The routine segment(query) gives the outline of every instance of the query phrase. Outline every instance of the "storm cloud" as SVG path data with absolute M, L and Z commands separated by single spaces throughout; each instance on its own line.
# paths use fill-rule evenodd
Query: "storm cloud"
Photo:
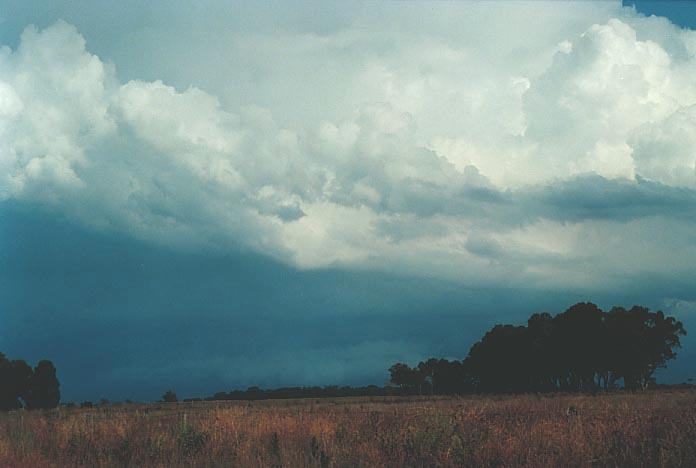
M 690 117 L 696 99 L 694 34 L 657 17 L 647 18 L 619 5 L 565 5 L 549 32 L 534 34 L 521 58 L 518 44 L 503 33 L 492 49 L 487 34 L 472 37 L 474 43 L 465 43 L 452 31 L 413 35 L 398 48 L 390 47 L 404 31 L 382 31 L 359 14 L 335 30 L 320 35 L 297 31 L 279 33 L 238 31 L 231 38 L 231 56 L 246 55 L 239 47 L 252 41 L 262 51 L 254 66 L 277 67 L 269 60 L 286 51 L 294 57 L 286 70 L 268 70 L 267 80 L 301 65 L 312 69 L 316 81 L 341 69 L 345 74 L 323 85 L 345 90 L 328 111 L 295 123 L 282 116 L 290 102 L 303 113 L 302 93 L 288 88 L 279 104 L 223 104 L 217 95 L 192 85 L 181 91 L 163 81 L 118 80 L 117 65 L 92 54 L 82 34 L 63 20 L 42 29 L 28 25 L 14 49 L 3 48 L 0 60 L 1 197 L 48 206 L 95 229 L 114 230 L 155 243 L 201 249 L 250 250 L 302 268 L 335 266 L 423 271 L 449 279 L 481 278 L 480 256 L 466 248 L 486 236 L 501 263 L 523 254 L 528 270 L 541 270 L 549 255 L 576 260 L 580 248 L 572 239 L 560 248 L 529 244 L 524 231 L 543 230 L 565 233 L 584 229 L 583 221 L 602 220 L 593 226 L 606 234 L 620 230 L 621 223 L 659 216 L 665 227 L 686 222 L 693 210 L 695 120 Z M 469 14 L 491 21 L 497 6 L 457 6 Z M 573 283 L 578 277 L 548 267 L 548 281 Z M 523 5 L 505 5 L 512 20 L 521 22 L 531 12 Z M 219 94 L 235 92 L 233 79 Z M 414 10 L 398 19 L 410 25 Z M 619 257 L 608 268 L 625 268 Z M 643 241 L 659 250 L 649 233 Z M 498 280 L 496 274 L 483 276 L 487 282 Z
M 3 10 L 0 55 L 0 207 L 9 220 L 58 219 L 85 235 L 133 244 L 143 256 L 148 248 L 182 258 L 251 259 L 286 278 L 305 275 L 374 275 L 384 281 L 391 275 L 479 290 L 525 291 L 532 296 L 552 291 L 555 297 L 575 297 L 582 293 L 615 298 L 615 290 L 665 289 L 654 295 L 651 304 L 684 304 L 691 300 L 682 286 L 696 279 L 696 224 L 696 33 L 663 17 L 647 16 L 618 2 L 515 2 L 440 3 L 435 9 L 429 3 L 316 5 L 317 15 L 300 15 L 295 7 L 209 2 L 205 9 L 180 3 L 129 6 L 106 18 L 91 5 L 58 4 L 40 14 L 20 4 Z M 311 339 L 293 351 L 298 357 L 308 345 L 315 353 L 336 357 L 321 374 L 333 380 L 342 362 L 373 353 L 392 360 L 405 346 L 398 332 L 341 344 L 351 358 Z M 210 376 L 227 367 L 261 368 L 258 355 L 219 359 Z M 124 320 L 149 313 L 129 305 Z M 4 242 L 19 235 L 10 228 Z M 186 323 L 184 313 L 172 323 Z

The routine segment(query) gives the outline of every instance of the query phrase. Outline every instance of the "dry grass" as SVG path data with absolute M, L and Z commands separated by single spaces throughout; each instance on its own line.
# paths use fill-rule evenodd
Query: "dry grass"
M 61 409 L 48 412 L 17 412 L 0 415 L 0 465 L 16 467 L 69 466 L 282 466 L 290 467 L 431 466 L 532 466 L 609 466 L 616 467 L 665 466 L 696 466 L 696 393 L 687 391 L 593 396 L 540 396 L 436 398 L 352 398 L 329 400 L 302 400 L 146 405 L 133 405 L 92 409 Z M 567 415 L 570 406 L 578 410 Z

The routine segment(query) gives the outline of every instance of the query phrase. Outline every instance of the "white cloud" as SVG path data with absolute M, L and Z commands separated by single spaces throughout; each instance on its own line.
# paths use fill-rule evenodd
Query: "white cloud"
M 617 4 L 485 3 L 451 6 L 429 13 L 430 27 L 423 27 L 421 6 L 407 6 L 386 29 L 369 15 L 349 15 L 337 30 L 320 34 L 289 30 L 221 32 L 220 45 L 186 49 L 219 59 L 189 71 L 190 85 L 180 90 L 162 80 L 118 82 L 115 66 L 90 53 L 81 34 L 63 21 L 43 30 L 27 27 L 16 50 L 0 49 L 0 196 L 46 205 L 99 229 L 115 229 L 146 240 L 190 248 L 251 249 L 306 269 L 329 266 L 381 269 L 450 278 L 471 283 L 507 282 L 518 284 L 606 287 L 630 274 L 670 274 L 657 259 L 671 258 L 676 271 L 694 275 L 687 220 L 678 213 L 692 198 L 676 196 L 669 187 L 696 190 L 696 81 L 696 35 L 659 18 L 645 18 Z M 586 173 L 598 174 L 605 184 L 587 182 L 589 190 L 614 190 L 604 205 L 588 209 L 576 179 Z M 162 60 L 176 60 L 176 42 Z M 458 21 L 445 11 L 451 7 L 462 16 Z M 652 206 L 665 207 L 658 219 Z M 661 240 L 660 226 L 672 234 Z M 536 18 L 540 7 L 548 14 Z
M 679 186 L 692 187 L 696 186 L 696 105 L 686 105 L 678 108 L 674 113 L 663 119 L 656 122 L 647 122 L 632 132 L 629 142 L 633 149 L 633 158 L 638 170 L 644 176 L 670 184 Z

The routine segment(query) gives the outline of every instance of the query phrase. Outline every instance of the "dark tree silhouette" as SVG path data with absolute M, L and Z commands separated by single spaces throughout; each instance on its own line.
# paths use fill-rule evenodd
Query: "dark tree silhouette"
M 32 374 L 32 369 L 24 360 L 8 360 L 4 354 L 0 353 L 0 410 L 4 411 L 22 408 L 22 400 L 26 398 Z
M 596 376 L 602 374 L 607 359 L 605 347 L 606 337 L 604 326 L 605 313 L 593 303 L 578 303 L 555 317 L 553 321 L 554 340 L 553 347 L 550 351 L 554 353 L 556 362 L 556 374 L 559 389 L 569 391 L 594 391 L 598 387 Z
M 682 323 L 660 311 L 651 313 L 646 307 L 635 306 L 628 310 L 617 306 L 606 313 L 593 303 L 577 303 L 554 317 L 547 313 L 534 314 L 529 319 L 526 326 L 496 325 L 472 346 L 467 357 L 462 361 L 450 361 L 432 358 L 422 362 L 414 370 L 402 362 L 390 367 L 391 381 L 402 388 L 405 393 L 421 393 L 423 389 L 433 393 L 496 392 L 503 393 L 565 391 L 592 392 L 616 388 L 622 380 L 624 388 L 632 390 L 644 389 L 654 382 L 653 372 L 677 356 L 674 348 L 680 347 L 680 336 L 687 334 Z
M 614 379 L 623 378 L 625 387 L 629 389 L 645 389 L 652 381 L 652 374 L 658 368 L 666 366 L 666 362 L 676 357 L 675 348 L 680 346 L 679 336 L 686 334 L 683 325 L 673 317 L 666 317 L 661 311 L 651 312 L 645 307 L 635 306 L 629 310 L 619 307 L 614 307 L 608 315 L 606 326 L 612 339 L 608 347 L 608 351 L 611 358 L 610 371 Z
M 48 360 L 42 360 L 37 365 L 30 380 L 29 388 L 26 397 L 26 401 L 27 409 L 47 409 L 56 408 L 60 400 L 59 382 L 56 376 L 56 370 L 52 362 Z
M 167 402 L 177 402 L 178 400 L 177 396 L 175 392 L 171 390 L 167 390 L 162 397 L 162 401 Z
M 459 361 L 451 361 L 444 359 L 436 359 L 432 358 L 424 362 L 419 363 L 418 368 L 423 376 L 425 376 L 426 386 L 432 394 L 452 394 L 467 393 L 473 389 L 473 383 L 463 363 Z
M 654 371 L 676 357 L 675 348 L 680 347 L 680 337 L 686 333 L 682 324 L 672 317 L 637 306 L 627 310 L 617 307 L 606 313 L 593 303 L 578 303 L 556 316 L 546 313 L 533 314 L 524 326 L 496 325 L 471 347 L 467 357 L 463 361 L 431 358 L 420 362 L 413 368 L 402 362 L 395 364 L 389 368 L 391 386 L 343 387 L 290 387 L 265 390 L 258 387 L 216 393 L 204 400 L 250 400 L 288 398 L 315 398 L 324 397 L 431 394 L 458 394 L 478 392 L 493 392 L 502 393 L 572 391 L 592 392 L 616 388 L 622 380 L 626 389 L 643 389 L 651 383 Z M 200 398 L 190 398 L 183 401 L 200 401 Z
M 422 394 L 427 385 L 426 376 L 423 369 L 416 368 L 412 370 L 408 365 L 401 363 L 397 363 L 389 369 L 391 383 L 400 387 L 403 393 L 408 394 Z
M 403 363 L 396 363 L 389 368 L 390 378 L 390 382 L 395 385 L 399 386 L 404 391 L 408 386 L 410 373 L 412 372 L 411 368 L 407 365 Z
M 438 362 L 438 359 L 432 358 L 426 361 L 420 363 L 412 371 L 416 373 L 417 378 L 417 382 L 419 389 L 419 393 L 425 392 L 426 393 L 434 393 L 435 381 L 435 373 Z
M 532 315 L 528 321 L 527 328 L 527 335 L 528 355 L 530 390 L 540 392 L 545 392 L 555 390 L 558 386 L 560 370 L 561 366 L 558 358 L 553 351 L 554 341 L 554 324 L 552 316 L 547 313 L 537 313 Z
M 528 390 L 529 366 L 529 349 L 525 327 L 508 325 L 496 325 L 493 329 L 486 333 L 482 339 L 473 345 L 465 362 L 468 369 L 473 375 L 478 390 L 484 392 L 519 392 Z

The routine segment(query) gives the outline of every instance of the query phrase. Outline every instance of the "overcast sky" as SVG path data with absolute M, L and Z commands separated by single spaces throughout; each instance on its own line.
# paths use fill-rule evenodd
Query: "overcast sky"
M 639 303 L 675 314 L 688 326 L 696 323 L 696 38 L 693 4 L 653 2 L 472 2 L 453 3 L 64 1 L 0 1 L 0 352 L 32 360 L 47 357 L 57 364 L 65 399 L 154 399 L 171 386 L 183 397 L 248 386 L 385 383 L 388 366 L 399 359 L 413 364 L 429 356 L 461 358 L 488 327 L 499 322 L 522 323 L 532 311 L 558 312 L 583 299 L 606 307 Z M 677 382 L 696 375 L 696 343 L 686 336 L 681 356 L 661 378 Z

